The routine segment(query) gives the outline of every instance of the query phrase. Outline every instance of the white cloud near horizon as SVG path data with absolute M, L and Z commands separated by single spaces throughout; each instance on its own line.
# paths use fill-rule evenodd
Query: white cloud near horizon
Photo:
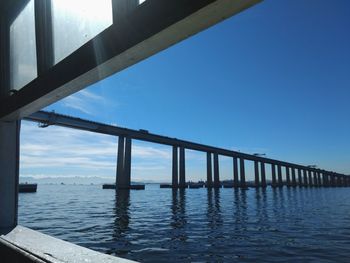
M 21 131 L 21 145 L 20 168 L 21 176 L 37 176 L 44 177 L 44 175 L 51 176 L 65 176 L 69 174 L 76 176 L 95 176 L 102 177 L 115 176 L 116 167 L 117 145 L 117 137 L 103 135 L 71 129 L 60 127 L 51 126 L 45 129 L 39 128 L 33 123 L 23 121 Z M 166 171 L 170 163 L 171 157 L 169 149 L 161 147 L 139 144 L 134 141 L 132 151 L 132 168 L 139 177 L 145 172 L 154 170 L 158 172 L 162 170 Z
M 117 138 L 113 136 L 104 135 L 72 129 L 54 126 L 50 126 L 44 129 L 31 122 L 23 121 L 21 131 L 20 176 L 25 177 L 43 178 L 46 177 L 87 177 L 114 178 L 116 173 L 117 147 Z M 137 181 L 150 180 L 166 182 L 171 182 L 172 152 L 171 146 L 167 146 L 133 140 L 132 149 L 132 180 Z M 190 150 L 186 150 L 186 179 L 191 180 L 198 180 L 206 178 L 206 157 L 205 153 Z M 220 163 L 221 172 L 219 176 L 223 179 L 230 178 L 231 169 L 229 169 L 231 162 L 223 160 Z

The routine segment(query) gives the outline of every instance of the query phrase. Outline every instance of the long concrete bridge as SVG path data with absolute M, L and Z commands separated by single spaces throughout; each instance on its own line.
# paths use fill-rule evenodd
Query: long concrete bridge
M 172 188 L 186 188 L 185 160 L 185 149 L 190 149 L 207 153 L 207 187 L 221 187 L 219 171 L 219 155 L 231 157 L 233 162 L 233 187 L 247 188 L 245 172 L 245 161 L 254 161 L 255 187 L 267 187 L 266 172 L 266 165 L 270 165 L 272 178 L 271 183 L 271 187 L 282 187 L 285 185 L 289 187 L 311 187 L 350 186 L 350 176 L 317 168 L 263 157 L 197 143 L 150 133 L 145 130 L 136 130 L 114 126 L 59 114 L 52 112 L 39 111 L 23 119 L 27 120 L 37 122 L 43 127 L 54 125 L 82 130 L 119 137 L 118 144 L 116 187 L 120 189 L 129 189 L 131 182 L 131 156 L 132 140 L 139 140 L 172 146 Z M 283 181 L 283 169 L 285 178 Z

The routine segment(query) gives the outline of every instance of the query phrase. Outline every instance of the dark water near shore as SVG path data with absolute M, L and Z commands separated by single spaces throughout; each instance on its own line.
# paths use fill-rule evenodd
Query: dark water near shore
M 19 223 L 23 225 L 71 242 L 106 253 L 144 262 L 350 262 L 350 188 L 269 189 L 261 190 L 252 189 L 245 191 L 229 189 L 208 190 L 204 189 L 188 189 L 174 192 L 170 189 L 159 189 L 159 185 L 146 185 L 146 191 L 120 192 L 116 194 L 114 190 L 102 190 L 102 186 L 60 185 L 39 185 L 37 194 L 19 194 Z

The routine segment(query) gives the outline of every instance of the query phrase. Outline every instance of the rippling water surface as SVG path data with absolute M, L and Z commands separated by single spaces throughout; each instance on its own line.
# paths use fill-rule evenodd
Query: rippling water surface
M 225 189 L 210 190 L 204 189 L 190 189 L 173 191 L 169 189 L 159 189 L 159 185 L 146 185 L 146 191 L 116 192 L 112 190 L 102 190 L 102 186 L 92 185 L 38 185 L 38 192 L 33 194 L 19 194 L 19 223 L 23 225 L 71 242 L 106 253 L 143 262 L 323 262 L 350 262 L 350 189 L 346 188 L 260 189 L 241 190 Z

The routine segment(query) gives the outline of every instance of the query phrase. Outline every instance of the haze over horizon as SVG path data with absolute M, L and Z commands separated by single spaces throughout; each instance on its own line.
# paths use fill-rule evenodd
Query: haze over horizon
M 307 165 L 316 165 L 321 168 L 350 174 L 350 126 L 349 117 L 350 81 L 349 77 L 350 69 L 350 1 L 337 1 L 338 5 L 330 5 L 327 0 L 293 1 L 278 1 L 266 1 L 117 74 L 95 84 L 50 106 L 46 109 L 78 117 L 135 129 L 146 129 L 150 132 L 248 153 L 264 153 L 271 158 Z M 36 124 L 23 121 L 21 139 L 21 165 L 20 172 L 22 177 L 58 177 L 115 178 L 117 138 L 57 127 L 37 128 Z M 149 143 L 133 142 L 132 181 L 171 181 L 171 148 Z M 200 180 L 206 177 L 205 154 L 186 150 L 187 180 Z M 232 161 L 228 158 L 220 157 L 220 179 L 232 179 Z M 253 168 L 251 162 L 247 166 L 247 180 L 253 179 Z

